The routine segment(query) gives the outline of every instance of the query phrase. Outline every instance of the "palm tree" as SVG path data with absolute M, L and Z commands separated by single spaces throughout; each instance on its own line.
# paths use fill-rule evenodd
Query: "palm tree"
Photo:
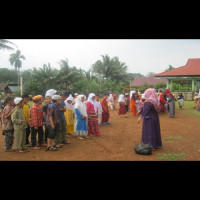
M 25 59 L 25 58 L 22 54 L 21 56 L 21 51 L 19 50 L 17 50 L 16 53 L 11 54 L 9 60 L 12 66 L 14 65 L 16 72 L 18 70 L 19 72 L 19 70 L 22 66 L 22 61 L 20 59 L 26 60 Z
M 14 45 L 17 47 L 17 45 L 9 41 L 4 39 L 0 39 L 0 49 L 13 50 L 14 50 L 14 48 L 7 45 L 7 44 Z
M 105 80 L 118 80 L 124 78 L 127 74 L 127 67 L 125 63 L 121 63 L 118 58 L 119 57 L 115 57 L 111 59 L 108 55 L 103 56 L 102 54 L 102 61 L 100 60 L 96 61 L 96 63 L 92 65 L 92 72 L 96 74 L 100 79 Z
M 68 60 L 66 59 L 64 60 L 60 60 L 59 64 L 60 66 L 60 70 L 56 77 L 57 79 L 57 86 L 61 89 L 65 88 L 69 89 L 69 88 L 73 83 L 81 78 L 82 78 L 82 72 L 75 67 L 70 67 L 68 63 Z
M 21 51 L 19 50 L 17 50 L 16 53 L 11 54 L 9 60 L 12 66 L 14 65 L 16 72 L 17 70 L 18 76 L 18 87 L 19 85 L 19 71 L 22 66 L 22 61 L 19 59 L 24 59 L 25 61 L 25 58 L 22 54 L 21 56 Z

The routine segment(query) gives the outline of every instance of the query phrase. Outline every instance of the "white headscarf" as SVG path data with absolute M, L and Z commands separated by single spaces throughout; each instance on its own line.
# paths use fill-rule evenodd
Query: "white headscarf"
M 87 117 L 87 111 L 85 102 L 83 102 L 82 103 L 81 98 L 85 96 L 83 95 L 78 95 L 76 99 L 76 102 L 74 106 L 74 109 L 78 109 L 81 114 L 86 117 Z
M 73 110 L 74 109 L 74 105 L 72 103 L 73 103 L 74 99 L 71 95 L 70 97 L 69 97 L 64 101 L 65 103 L 66 109 L 71 110 Z M 66 101 L 71 100 L 73 102 L 71 103 L 70 104 Z
M 113 101 L 113 95 L 111 93 L 108 98 L 110 100 L 108 101 Z
M 52 97 L 57 91 L 53 89 L 50 89 L 46 91 L 45 98 L 48 96 Z
M 92 100 L 92 97 L 96 96 L 94 93 L 90 93 L 88 99 L 89 103 L 90 101 L 94 107 L 95 112 L 97 115 L 97 111 L 98 105 L 96 100 Z
M 119 96 L 118 102 L 125 102 L 124 95 L 122 94 L 120 95 Z
M 198 94 L 197 98 L 196 96 L 197 99 L 200 98 L 200 94 Z

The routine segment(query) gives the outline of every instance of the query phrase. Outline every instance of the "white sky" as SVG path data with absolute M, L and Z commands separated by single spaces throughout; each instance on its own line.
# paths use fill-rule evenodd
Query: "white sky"
M 115 56 L 119 57 L 120 62 L 125 62 L 128 67 L 128 72 L 135 73 L 140 73 L 145 75 L 149 72 L 161 73 L 170 65 L 176 68 L 185 65 L 189 58 L 200 58 L 200 39 L 7 39 L 17 45 L 19 50 L 21 50 L 21 54 L 25 56 L 26 60 L 22 60 L 23 63 L 22 68 L 23 70 L 32 68 L 33 67 L 39 68 L 46 64 L 50 63 L 52 67 L 59 69 L 59 65 L 58 62 L 62 59 L 68 58 L 69 66 L 73 68 L 73 66 L 87 70 L 98 60 L 102 60 L 101 55 L 107 54 L 112 58 Z M 13 69 L 9 62 L 9 55 L 17 50 L 16 47 L 14 51 L 4 50 L 0 50 L 0 68 L 6 68 Z

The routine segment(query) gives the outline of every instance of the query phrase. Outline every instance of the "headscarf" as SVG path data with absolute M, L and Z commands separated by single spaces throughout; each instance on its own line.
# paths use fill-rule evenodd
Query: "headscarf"
M 197 94 L 199 95 L 195 98 L 199 99 L 200 98 L 200 94 Z
M 48 96 L 52 97 L 57 91 L 53 89 L 50 89 L 46 91 L 45 98 Z
M 124 95 L 122 94 L 120 95 L 119 96 L 118 102 L 125 102 Z
M 155 89 L 154 88 L 150 88 L 145 91 L 145 92 L 146 102 L 150 102 L 153 106 L 157 113 L 158 112 L 160 111 L 160 102 L 159 102 L 157 93 Z
M 74 105 L 72 103 L 73 103 L 74 99 L 72 96 L 70 96 L 64 101 L 65 103 L 66 109 L 71 110 L 75 109 L 74 108 Z M 71 100 L 73 102 L 71 103 L 70 104 L 66 101 Z
M 81 114 L 86 117 L 88 116 L 87 113 L 86 106 L 85 102 L 83 102 L 82 103 L 81 98 L 85 96 L 84 95 L 78 95 L 76 99 L 76 102 L 74 106 L 74 109 L 78 109 Z
M 91 102 L 94 107 L 95 112 L 97 115 L 97 111 L 98 105 L 96 100 L 92 100 L 92 97 L 97 96 L 93 93 L 90 93 L 88 97 L 88 101 Z
M 171 90 L 167 89 L 165 91 L 165 95 L 167 98 L 168 94 L 173 98 L 174 97 L 170 91 Z

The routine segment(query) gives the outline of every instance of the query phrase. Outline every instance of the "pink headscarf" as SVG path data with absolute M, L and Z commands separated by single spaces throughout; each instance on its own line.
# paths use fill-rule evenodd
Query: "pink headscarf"
M 155 108 L 156 112 L 159 112 L 160 110 L 160 102 L 159 102 L 157 93 L 155 89 L 154 88 L 150 88 L 146 90 L 145 93 L 145 97 L 147 98 L 146 102 L 150 102 L 153 106 Z

